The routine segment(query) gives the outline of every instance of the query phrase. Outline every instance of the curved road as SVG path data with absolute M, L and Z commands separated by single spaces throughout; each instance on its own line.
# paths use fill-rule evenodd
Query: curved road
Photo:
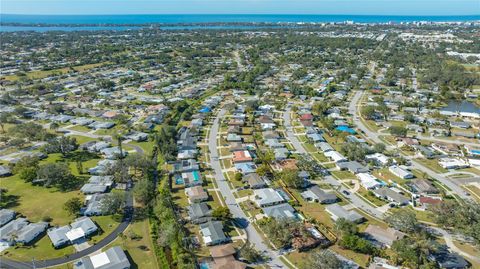
M 133 211 L 133 197 L 131 191 L 126 191 L 126 206 L 124 216 L 121 223 L 119 224 L 113 232 L 108 235 L 98 243 L 88 248 L 70 255 L 63 257 L 46 260 L 36 260 L 27 262 L 23 261 L 17 261 L 8 259 L 4 257 L 0 257 L 0 268 L 13 269 L 23 269 L 40 268 L 44 268 L 61 265 L 66 263 L 70 263 L 95 252 L 102 249 L 116 239 L 129 225 L 132 219 Z
M 222 108 L 214 120 L 210 131 L 208 140 L 209 144 L 208 145 L 210 153 L 210 164 L 214 172 L 214 177 L 219 189 L 225 200 L 225 202 L 233 216 L 239 222 L 244 224 L 244 228 L 247 235 L 248 240 L 254 245 L 256 249 L 260 251 L 269 257 L 268 265 L 272 268 L 288 268 L 279 258 L 278 252 L 271 251 L 263 241 L 256 229 L 248 223 L 248 218 L 237 203 L 231 189 L 230 188 L 227 181 L 224 177 L 220 163 L 217 148 L 217 137 L 219 130 L 219 121 L 226 114 L 226 110 Z

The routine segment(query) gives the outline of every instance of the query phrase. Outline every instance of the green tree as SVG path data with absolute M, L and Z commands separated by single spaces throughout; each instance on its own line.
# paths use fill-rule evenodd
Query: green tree
M 236 181 L 241 181 L 243 177 L 242 173 L 238 172 L 236 173 L 235 173 L 234 177 Z
M 218 207 L 214 209 L 212 213 L 212 217 L 218 219 L 226 221 L 230 219 L 231 219 L 232 215 L 228 207 Z
M 105 196 L 102 200 L 101 204 L 100 209 L 102 213 L 107 215 L 114 214 L 121 214 L 123 211 L 124 206 L 125 208 L 125 195 L 122 193 L 116 192 L 112 192 Z
M 263 255 L 253 247 L 253 245 L 249 242 L 248 242 L 241 248 L 239 253 L 242 258 L 243 259 L 249 263 L 255 263 L 263 261 L 264 259 Z
M 155 194 L 155 187 L 152 181 L 146 178 L 143 178 L 135 184 L 133 191 L 134 195 L 136 201 L 144 205 L 147 205 L 153 198 Z
M 366 106 L 361 109 L 361 115 L 365 118 L 369 120 L 370 120 L 374 119 L 376 111 L 374 106 Z
M 63 208 L 71 215 L 77 215 L 82 207 L 83 204 L 79 197 L 74 197 L 72 198 L 71 198 L 65 202 Z
M 408 130 L 406 128 L 399 126 L 392 126 L 388 129 L 391 134 L 395 136 L 404 137 L 407 135 Z
M 343 264 L 341 260 L 340 260 L 331 252 L 327 250 L 316 250 L 311 253 L 307 258 L 304 269 L 339 269 L 343 268 Z
M 394 228 L 401 231 L 408 233 L 412 233 L 417 231 L 420 229 L 420 225 L 416 217 L 414 212 L 412 210 L 405 208 L 403 208 L 390 215 L 384 220 L 388 223 Z
M 65 190 L 70 189 L 77 186 L 78 182 L 73 175 L 72 175 L 68 166 L 66 163 L 50 163 L 43 165 L 39 166 L 37 173 L 37 178 L 43 180 L 44 180 L 44 186 L 58 186 L 61 190 Z
M 304 182 L 302 178 L 300 178 L 298 174 L 298 170 L 294 169 L 284 169 L 284 170 L 278 173 L 276 177 L 277 178 L 281 180 L 289 187 L 296 188 L 298 189 L 303 187 L 304 186 Z

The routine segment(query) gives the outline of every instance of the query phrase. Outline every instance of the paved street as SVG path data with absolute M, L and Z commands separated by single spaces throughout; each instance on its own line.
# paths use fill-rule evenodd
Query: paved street
M 217 137 L 219 130 L 219 121 L 223 118 L 226 113 L 226 109 L 221 109 L 217 115 L 211 127 L 208 142 L 209 140 L 210 164 L 214 172 L 215 179 L 217 183 L 219 191 L 221 192 L 230 211 L 240 225 L 244 226 L 249 241 L 254 245 L 256 249 L 262 252 L 271 259 L 267 264 L 273 268 L 287 268 L 279 258 L 279 255 L 275 252 L 269 249 L 253 226 L 249 224 L 248 218 L 237 203 L 228 183 L 223 175 L 218 153 L 217 148 Z
M 383 214 L 378 210 L 359 197 L 350 190 L 345 187 L 337 180 L 333 176 L 329 175 L 324 177 L 325 181 L 336 188 L 341 194 L 351 201 L 354 206 L 362 210 L 375 217 L 379 218 L 383 218 Z M 302 145 L 298 138 L 295 135 L 292 130 L 291 123 L 291 108 L 289 105 L 283 114 L 284 124 L 286 128 L 287 139 L 291 142 L 296 151 L 301 154 L 309 154 Z M 346 195 L 344 191 L 346 191 L 351 194 Z
M 385 142 L 380 139 L 378 133 L 372 131 L 365 126 L 359 117 L 358 109 L 363 92 L 361 91 L 357 91 L 351 101 L 349 105 L 349 113 L 353 115 L 354 122 L 359 129 L 363 132 L 366 137 L 375 143 L 381 143 L 385 144 Z M 420 163 L 411 158 L 404 156 L 410 160 L 412 164 L 413 168 L 425 173 L 431 177 L 439 181 L 446 186 L 451 189 L 454 193 L 458 195 L 464 199 L 472 199 L 465 190 L 445 177 L 420 164 Z

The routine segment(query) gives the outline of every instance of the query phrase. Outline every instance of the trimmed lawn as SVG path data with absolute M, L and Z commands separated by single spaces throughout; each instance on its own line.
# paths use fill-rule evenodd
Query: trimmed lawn
M 155 255 L 153 251 L 153 247 L 150 235 L 150 230 L 148 218 L 144 220 L 133 222 L 127 229 L 124 233 L 127 237 L 120 237 L 115 240 L 112 244 L 103 249 L 104 250 L 114 246 L 121 246 L 125 251 L 132 265 L 132 268 L 145 269 L 154 269 L 159 268 L 156 259 Z M 131 233 L 135 233 L 134 234 L 140 237 L 136 239 L 131 239 L 127 236 Z
M 351 172 L 347 171 L 333 171 L 330 173 L 336 177 L 341 180 L 346 179 L 354 179 L 356 178 Z
M 91 129 L 85 126 L 80 125 L 76 125 L 74 126 L 73 126 L 67 129 L 78 131 L 81 132 L 89 132 L 93 129 Z
M 41 239 L 36 242 L 31 246 L 23 247 L 14 247 L 10 248 L 3 252 L 1 256 L 4 256 L 13 259 L 21 261 L 26 261 L 30 262 L 34 258 L 37 260 L 41 260 L 45 259 L 56 258 L 64 256 L 69 255 L 75 252 L 74 247 L 70 245 L 59 249 L 55 249 L 52 245 L 49 237 L 45 234 Z
M 43 217 L 51 217 L 52 219 L 51 225 L 63 225 L 67 224 L 74 219 L 74 216 L 70 216 L 63 208 L 63 204 L 68 200 L 74 197 L 78 197 L 83 201 L 85 196 L 78 191 L 62 192 L 55 188 L 48 188 L 40 186 L 34 186 L 29 183 L 26 183 L 16 175 L 9 177 L 0 179 L 0 186 L 8 190 L 8 195 L 12 195 L 11 201 L 6 207 L 14 210 L 28 218 L 30 221 L 35 222 L 41 221 Z
M 438 173 L 444 173 L 448 172 L 448 170 L 441 167 L 435 159 L 416 159 L 416 161 L 417 161 L 423 165 Z
M 79 145 L 92 141 L 97 140 L 95 139 L 90 137 L 75 135 L 69 135 L 69 137 L 75 138 L 77 142 Z

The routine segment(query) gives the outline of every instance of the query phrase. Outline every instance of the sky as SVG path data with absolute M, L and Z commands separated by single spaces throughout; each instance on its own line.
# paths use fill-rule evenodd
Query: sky
M 126 14 L 331 14 L 354 15 L 480 15 L 480 0 L 0 0 L 0 13 L 5 14 Z

